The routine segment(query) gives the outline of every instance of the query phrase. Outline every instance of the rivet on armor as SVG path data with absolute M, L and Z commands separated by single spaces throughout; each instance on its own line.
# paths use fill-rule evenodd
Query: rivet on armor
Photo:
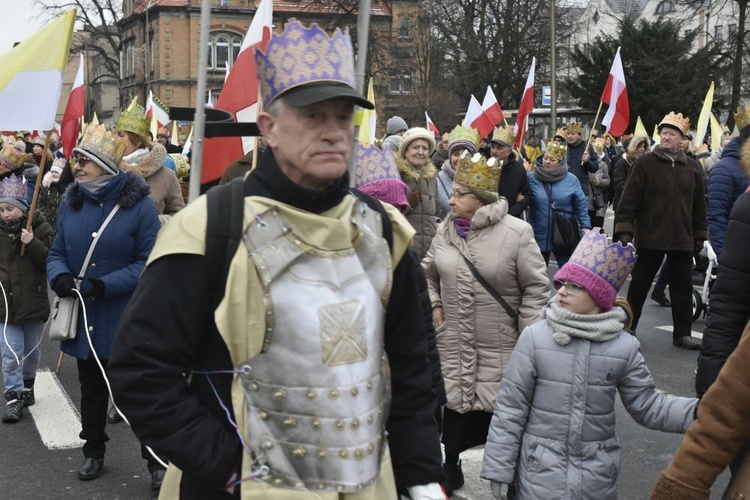
M 344 490 L 344 486 L 342 485 L 337 485 L 336 489 L 337 489 L 338 492 L 343 492 Z
M 308 390 L 306 394 L 307 398 L 312 400 L 316 398 L 317 396 L 316 392 L 312 389 L 308 389 Z
M 273 448 L 273 442 L 269 440 L 264 440 L 262 443 L 261 447 L 265 449 L 269 449 Z
M 286 428 L 293 428 L 297 426 L 297 422 L 296 418 L 290 416 L 286 418 L 283 422 L 283 426 Z
M 318 419 L 314 419 L 312 422 L 312 426 L 314 429 L 315 430 L 319 430 L 321 426 L 321 424 L 319 420 Z
M 374 452 L 374 448 L 373 444 L 368 444 L 367 449 L 368 454 L 372 454 Z
M 358 449 L 354 451 L 354 457 L 356 460 L 360 460 L 362 459 L 364 454 L 363 453 L 361 450 Z
M 345 424 L 343 420 L 341 419 L 337 419 L 335 423 L 336 428 L 339 430 L 343 430 L 345 426 Z
M 241 375 L 250 375 L 252 371 L 252 369 L 250 365 L 248 364 L 243 364 L 245 365 L 241 365 L 239 371 Z
M 250 390 L 257 392 L 259 389 L 258 384 L 255 382 L 250 382 L 248 386 Z
M 260 419 L 265 421 L 266 420 L 268 419 L 268 413 L 265 411 L 261 410 L 258 414 Z
M 278 477 L 273 480 L 274 484 L 279 485 L 281 485 L 283 482 L 284 481 L 283 478 L 279 477 Z
M 324 450 L 319 450 L 318 453 L 318 459 L 321 460 L 326 460 L 328 457 L 328 455 L 326 451 Z
M 359 418 L 354 418 L 351 424 L 354 429 L 355 427 L 355 429 L 360 427 L 360 422 Z
M 351 395 L 355 397 L 359 394 L 359 391 L 357 387 L 355 387 L 351 389 Z
M 373 415 L 369 415 L 367 418 L 367 422 L 368 424 L 372 424 L 374 420 L 374 419 Z
M 347 459 L 348 457 L 348 451 L 345 449 L 340 449 L 339 453 L 339 457 L 343 459 Z
M 339 396 L 339 391 L 336 389 L 330 389 L 329 392 L 329 397 L 332 399 L 337 399 Z
M 373 387 L 373 386 L 372 382 L 368 381 L 366 386 L 368 391 L 371 391 Z
M 321 483 L 322 484 L 318 484 L 318 486 L 317 486 L 319 490 L 323 490 L 325 488 L 325 484 Z
M 296 458 L 302 458 L 306 455 L 306 451 L 305 450 L 302 446 L 296 446 L 292 451 L 292 456 Z
M 281 400 L 286 398 L 286 392 L 284 389 L 278 388 L 280 389 L 276 389 L 273 393 L 274 398 L 278 400 Z

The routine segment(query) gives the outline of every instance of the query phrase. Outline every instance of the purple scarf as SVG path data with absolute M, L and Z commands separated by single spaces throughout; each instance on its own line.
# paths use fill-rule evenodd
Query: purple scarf
M 446 159 L 448 160 L 445 160 L 441 168 L 442 171 L 446 173 L 449 177 L 450 180 L 453 181 L 455 174 L 455 170 L 451 165 L 450 159 Z
M 470 219 L 466 219 L 458 217 L 453 217 L 454 226 L 457 232 L 460 237 L 465 239 L 471 227 L 472 222 Z

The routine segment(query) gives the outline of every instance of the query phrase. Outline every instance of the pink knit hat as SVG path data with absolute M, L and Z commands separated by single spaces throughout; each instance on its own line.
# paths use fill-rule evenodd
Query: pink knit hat
M 606 311 L 612 308 L 618 292 L 635 265 L 636 260 L 635 249 L 631 243 L 624 247 L 619 243 L 608 245 L 606 234 L 599 228 L 594 228 L 584 235 L 569 260 L 554 276 L 555 280 L 569 281 L 585 288 L 597 305 Z
M 359 144 L 357 152 L 357 160 L 354 178 L 354 187 L 367 194 L 381 201 L 391 204 L 403 212 L 409 206 L 407 195 L 410 191 L 407 185 L 401 180 L 393 153 L 389 151 L 383 151 L 375 146 L 366 146 Z

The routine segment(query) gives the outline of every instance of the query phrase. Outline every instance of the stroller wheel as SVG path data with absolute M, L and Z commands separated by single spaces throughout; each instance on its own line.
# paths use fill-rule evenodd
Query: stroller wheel
M 692 310 L 693 312 L 692 317 L 693 321 L 697 321 L 700 317 L 704 307 L 702 299 L 700 293 L 693 289 L 692 294 Z

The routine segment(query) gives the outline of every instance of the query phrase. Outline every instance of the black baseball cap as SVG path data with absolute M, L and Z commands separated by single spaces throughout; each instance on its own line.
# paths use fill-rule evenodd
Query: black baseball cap
M 375 105 L 362 96 L 358 91 L 346 84 L 334 82 L 317 82 L 296 87 L 291 89 L 279 96 L 284 102 L 292 106 L 298 107 L 310 105 L 330 99 L 339 98 L 349 98 L 356 104 L 366 109 L 374 109 Z

